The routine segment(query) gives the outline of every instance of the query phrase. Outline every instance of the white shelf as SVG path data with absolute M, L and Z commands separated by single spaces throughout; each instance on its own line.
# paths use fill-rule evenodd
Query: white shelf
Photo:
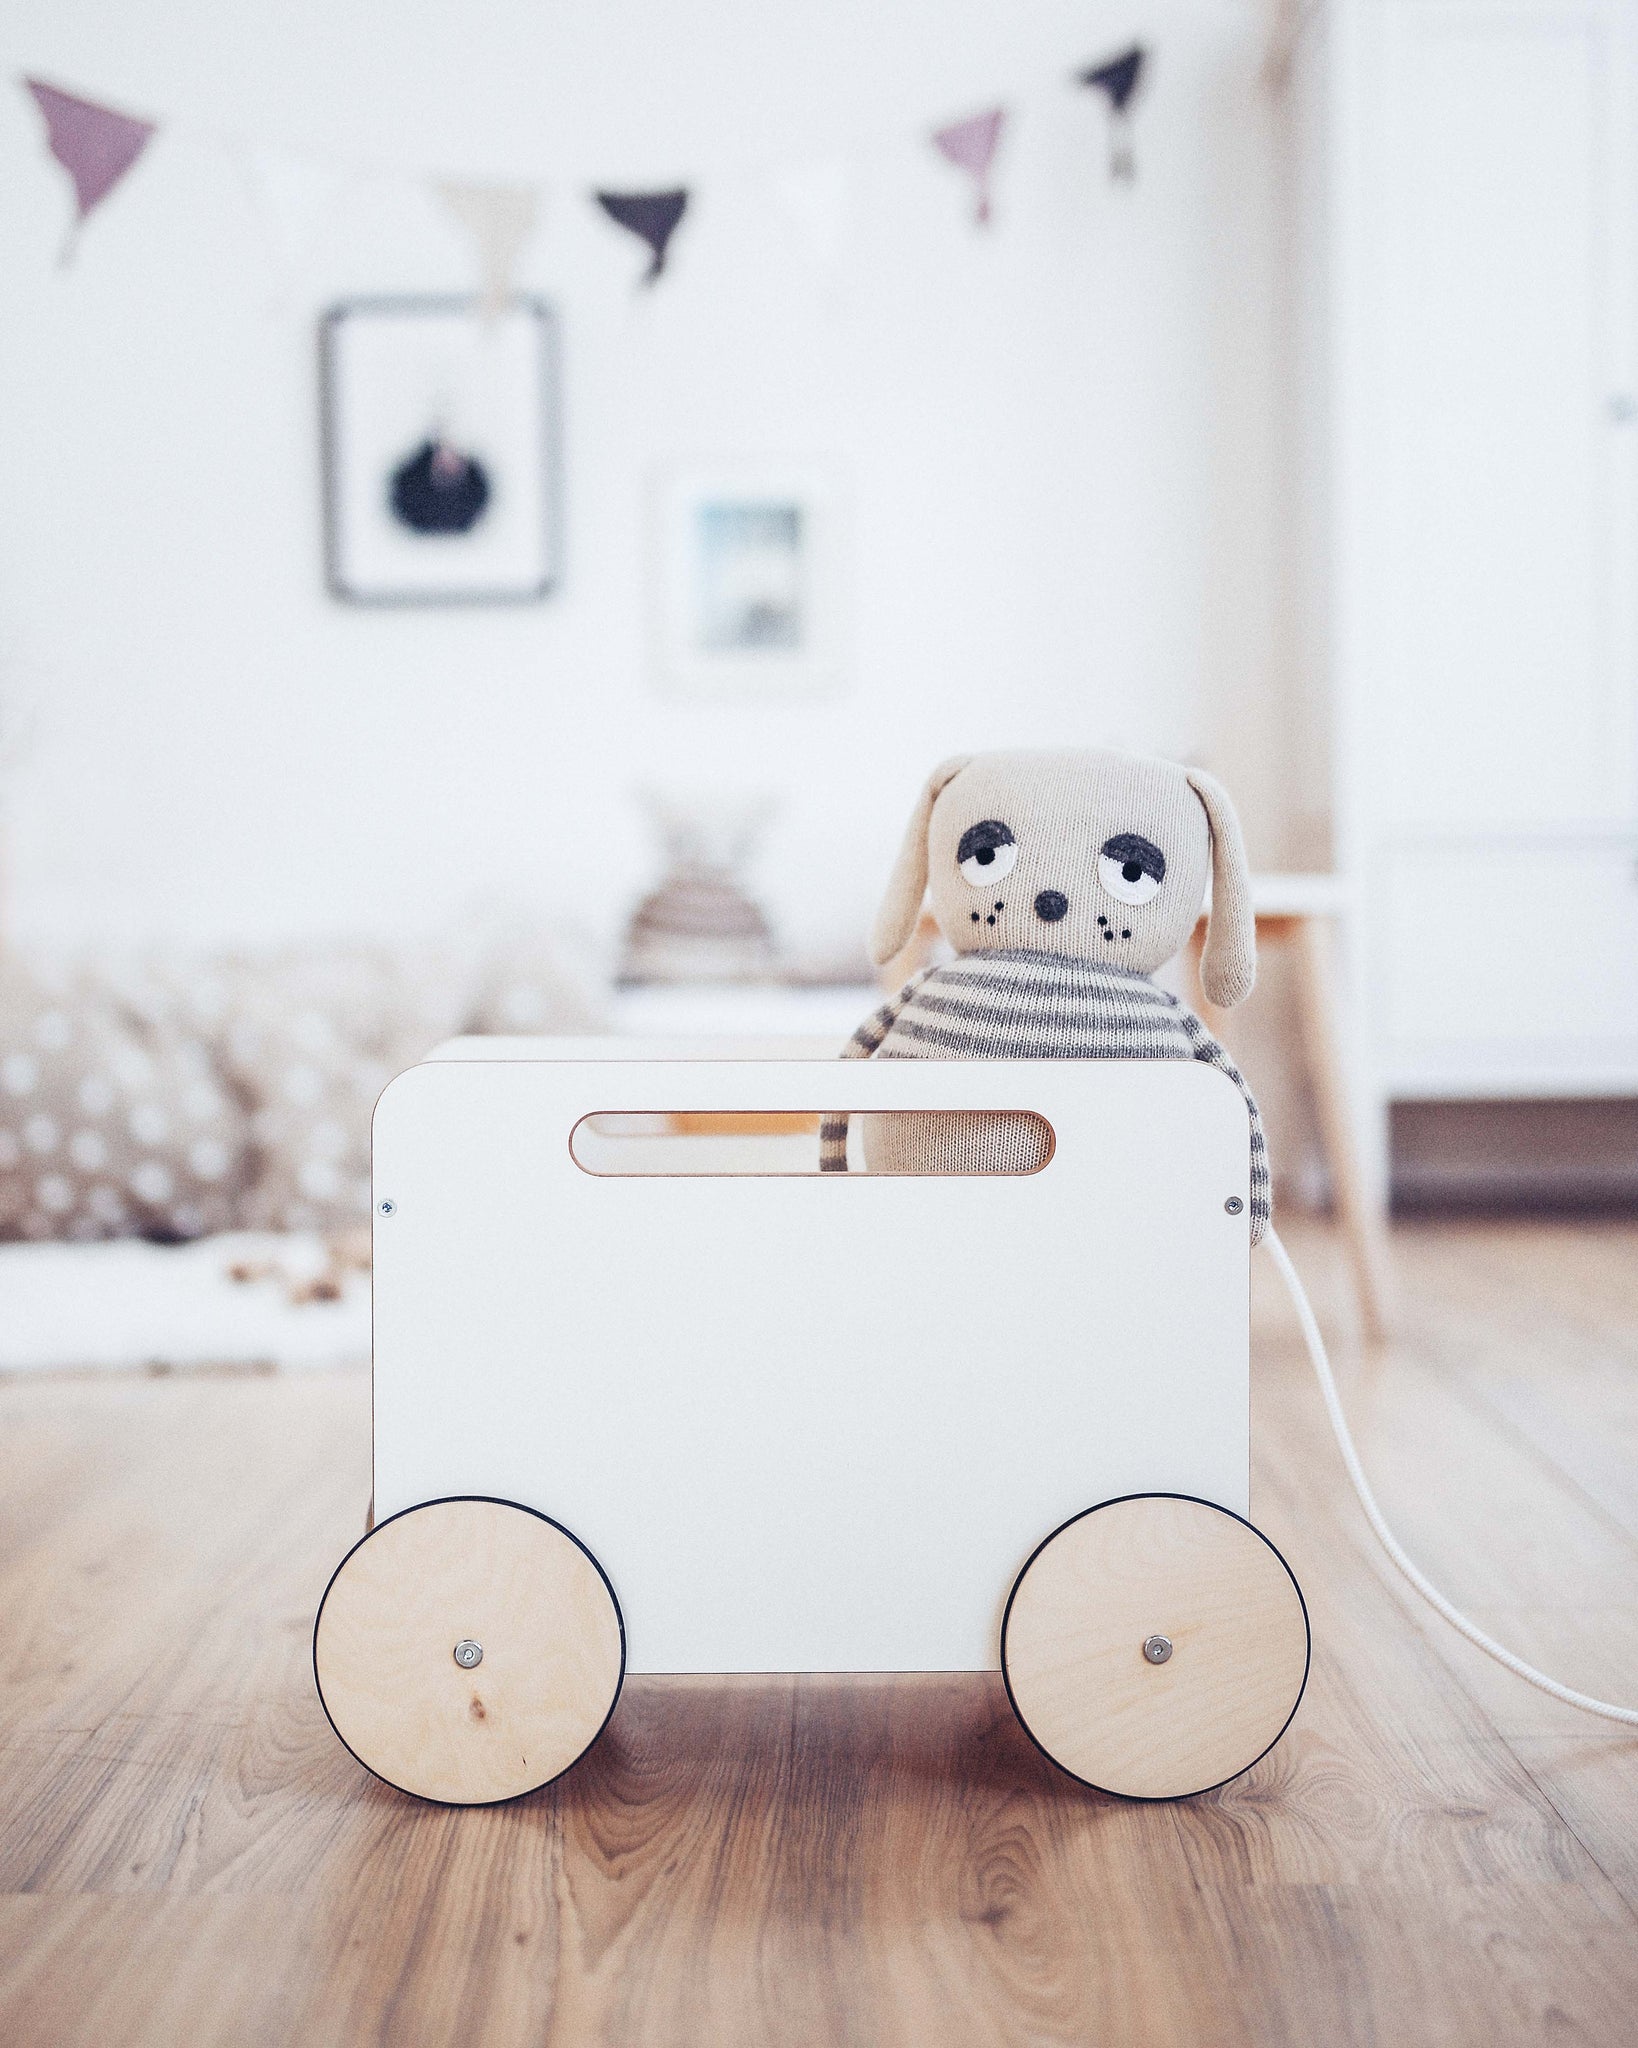
M 774 985 L 717 985 L 640 987 L 617 991 L 612 1007 L 612 1028 L 621 1034 L 657 1040 L 786 1037 L 833 1039 L 838 1050 L 858 1024 L 885 1000 L 882 991 L 872 984 L 853 986 L 789 987 Z

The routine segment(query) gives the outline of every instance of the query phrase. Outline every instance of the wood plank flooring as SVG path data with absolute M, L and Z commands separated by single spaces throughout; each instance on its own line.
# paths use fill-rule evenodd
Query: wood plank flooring
M 1384 2044 L 1613 2043 L 1638 2041 L 1638 1739 L 1528 1691 L 1401 1597 L 1347 1493 L 1275 1274 L 1258 1262 L 1254 1513 L 1303 1581 L 1315 1628 L 1314 1677 L 1291 1734 L 1246 1778 L 1187 1806 L 1131 1806 L 1086 1794 L 1034 1753 L 992 1679 L 632 1681 L 603 1744 L 558 1788 L 511 1806 L 463 1813 L 414 1805 L 368 1779 L 332 1738 L 312 1691 L 308 1631 L 326 1576 L 360 1527 L 368 1476 L 368 1385 L 363 1375 L 19 1380 L 0 1385 L 0 2038 L 11 2048 L 337 2048 L 529 2043 L 801 2048 L 846 2043 Z M 1390 1520 L 1458 1604 L 1572 1683 L 1638 1699 L 1638 1227 L 1588 1224 L 1402 1227 L 1393 1236 L 1405 1327 L 1392 1351 L 1364 1360 L 1347 1339 L 1337 1247 L 1323 1230 L 1292 1239 L 1345 1361 L 1345 1393 Z

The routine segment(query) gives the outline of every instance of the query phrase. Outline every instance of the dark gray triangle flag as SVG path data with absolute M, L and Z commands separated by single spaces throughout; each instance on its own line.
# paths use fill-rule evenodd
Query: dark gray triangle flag
M 610 218 L 646 243 L 651 253 L 651 262 L 641 281 L 648 284 L 655 282 L 664 271 L 669 242 L 687 207 L 689 195 L 685 188 L 665 192 L 622 194 L 598 191 L 595 195 L 598 204 Z

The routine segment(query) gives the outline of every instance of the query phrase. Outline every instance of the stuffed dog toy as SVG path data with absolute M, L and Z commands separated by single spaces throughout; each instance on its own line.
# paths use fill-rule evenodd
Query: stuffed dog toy
M 1242 1090 L 1250 1118 L 1251 1242 L 1259 1242 L 1270 1221 L 1270 1177 L 1259 1111 L 1242 1077 L 1196 1015 L 1148 977 L 1188 942 L 1213 884 L 1200 979 L 1209 1002 L 1227 1009 L 1249 994 L 1255 975 L 1255 937 L 1244 848 L 1232 803 L 1211 776 L 1169 762 L 1102 751 L 1018 751 L 956 756 L 934 769 L 914 810 L 871 937 L 872 958 L 885 965 L 909 943 L 929 888 L 934 918 L 957 958 L 926 970 L 856 1029 L 843 1058 L 1192 1058 L 1215 1064 Z M 1028 1171 L 1045 1161 L 1040 1121 L 1018 1113 L 915 1113 L 862 1117 L 866 1171 L 894 1173 Z M 821 1124 L 821 1168 L 846 1172 L 848 1117 L 830 1115 Z

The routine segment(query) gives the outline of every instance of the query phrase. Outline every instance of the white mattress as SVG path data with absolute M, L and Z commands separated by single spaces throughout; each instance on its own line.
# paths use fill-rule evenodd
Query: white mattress
M 369 1362 L 372 1305 L 368 1273 L 350 1273 L 339 1300 L 293 1301 L 292 1283 L 323 1268 L 324 1251 L 317 1235 L 232 1233 L 171 1247 L 129 1240 L 87 1244 L 0 1244 L 0 1372 L 64 1369 L 183 1369 L 213 1366 L 317 1369 Z M 281 1274 L 241 1282 L 229 1276 L 233 1265 L 276 1265 Z

